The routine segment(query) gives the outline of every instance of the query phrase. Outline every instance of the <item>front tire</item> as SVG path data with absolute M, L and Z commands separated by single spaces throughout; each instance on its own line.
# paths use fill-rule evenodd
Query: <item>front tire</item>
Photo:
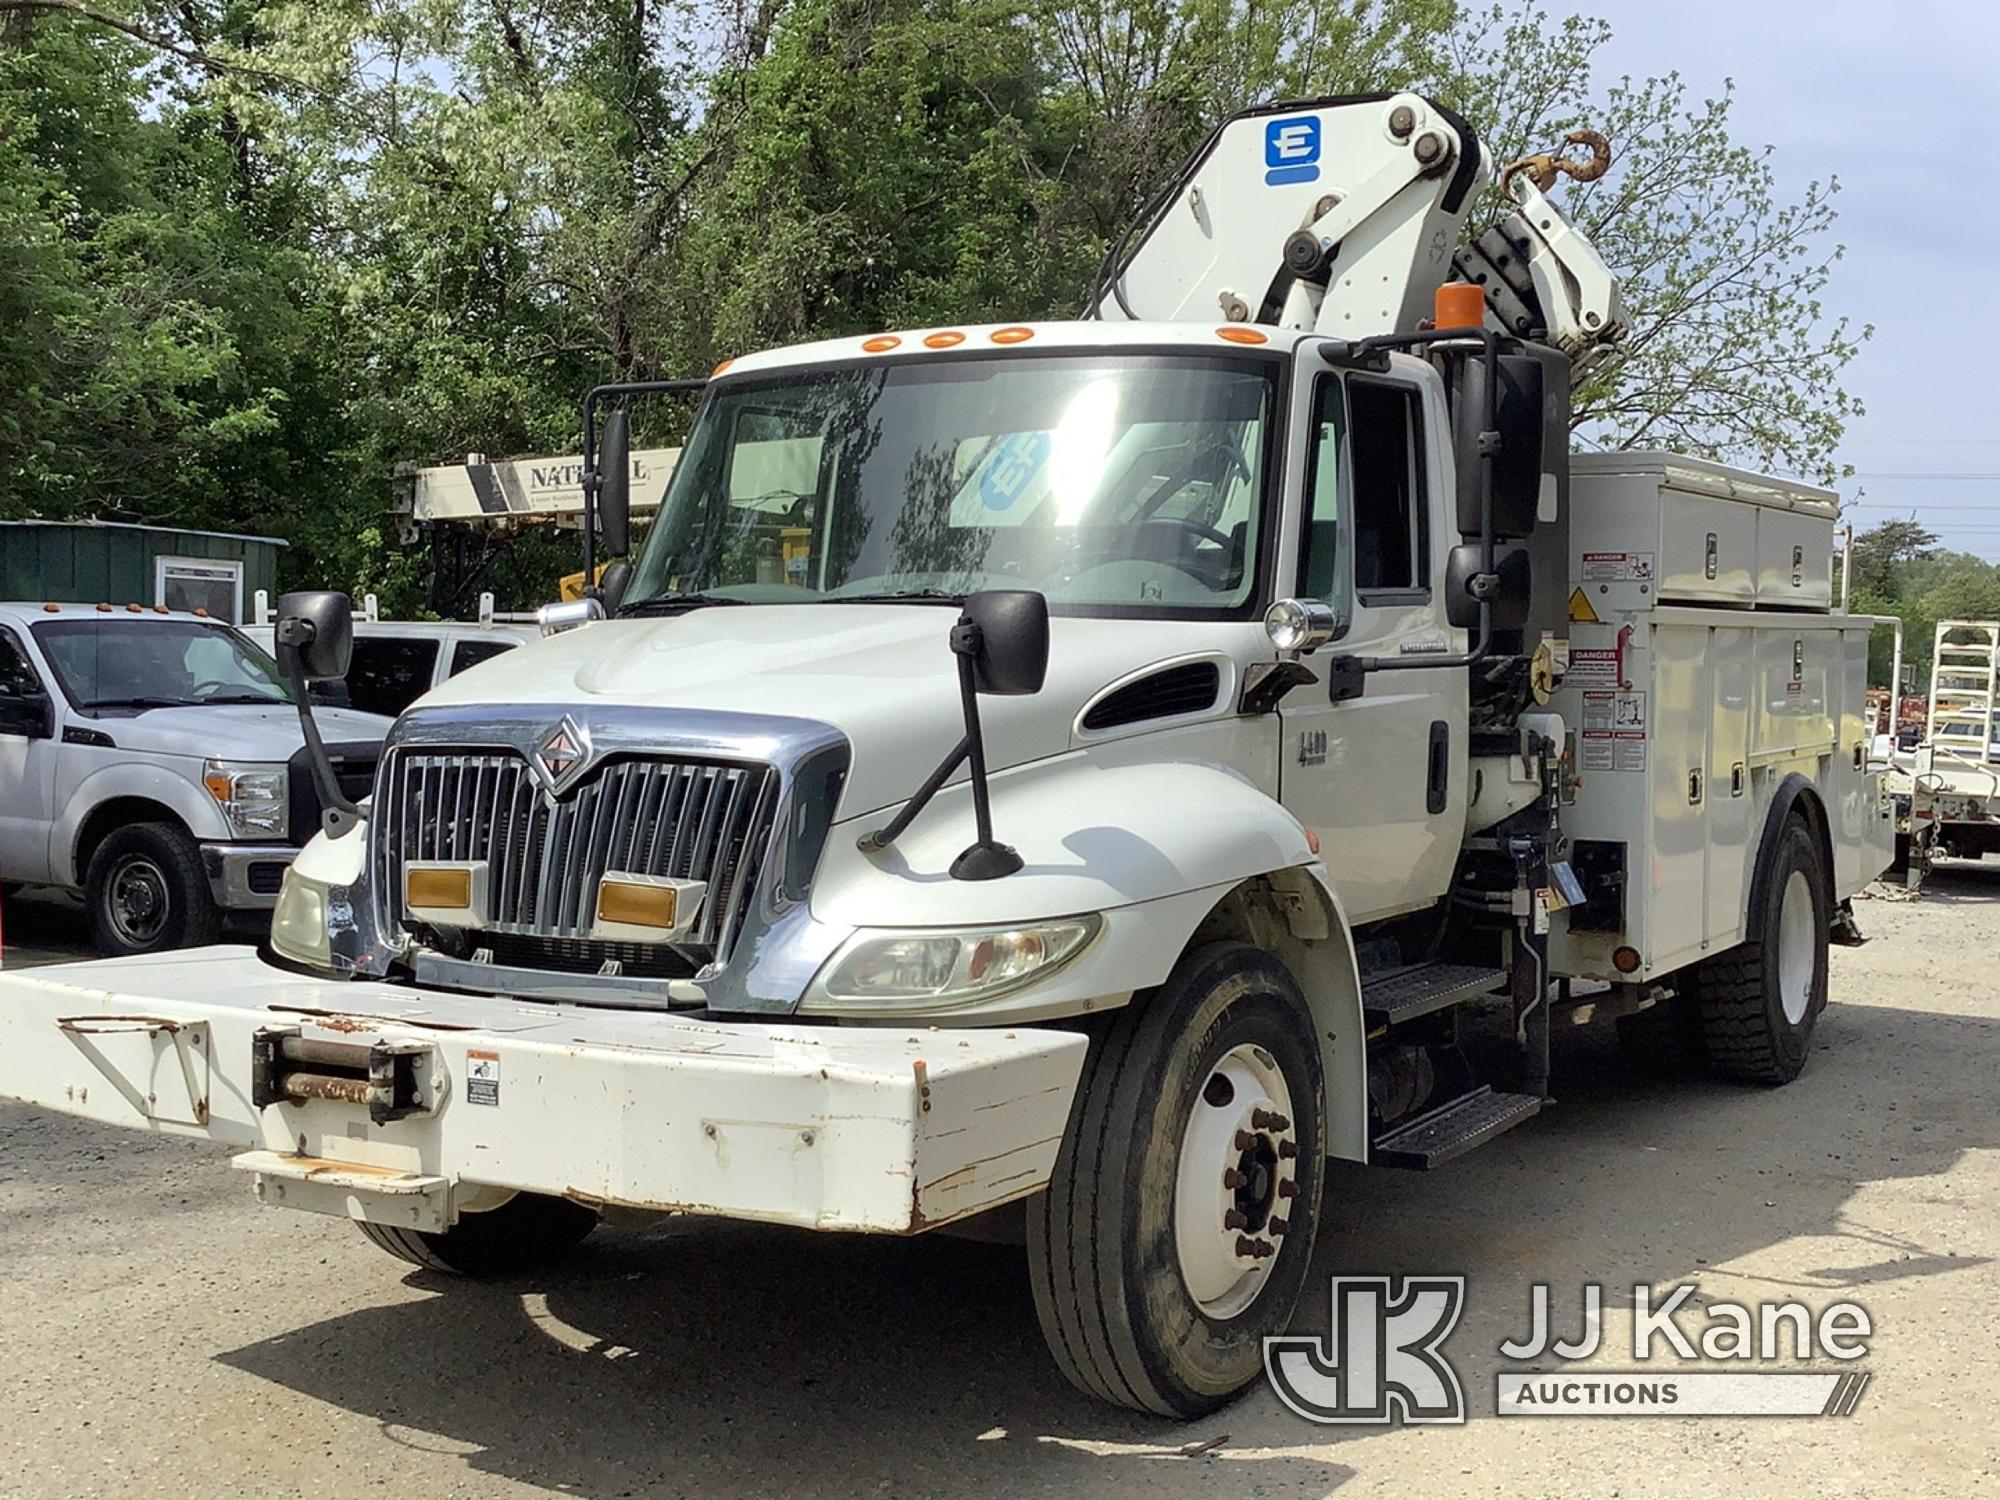
M 176 823 L 148 822 L 117 828 L 99 843 L 88 861 L 85 890 L 90 928 L 96 948 L 106 955 L 121 956 L 209 944 L 217 938 L 221 920 L 194 839 Z
M 1754 904 L 1751 940 L 1693 967 L 1687 984 L 1698 1009 L 1708 1058 L 1717 1073 L 1730 1078 L 1773 1085 L 1791 1082 L 1804 1069 L 1816 1017 L 1826 1004 L 1832 900 L 1829 877 L 1817 843 L 1803 819 L 1790 817 L 1781 833 L 1768 870 L 1766 899 Z
M 1039 1321 L 1056 1362 L 1074 1386 L 1111 1404 L 1189 1419 L 1220 1407 L 1260 1377 L 1264 1338 L 1286 1330 L 1311 1261 L 1323 1177 L 1320 1058 L 1310 1013 L 1291 974 L 1271 955 L 1239 943 L 1219 943 L 1187 953 L 1158 992 L 1121 1012 L 1091 1047 L 1049 1188 L 1027 1205 L 1030 1274 Z
M 593 1210 L 561 1198 L 519 1192 L 493 1209 L 462 1214 L 450 1228 L 441 1232 L 409 1230 L 356 1220 L 356 1227 L 373 1245 L 402 1260 L 428 1270 L 476 1279 L 511 1275 L 537 1269 L 563 1257 L 596 1227 L 599 1217 Z

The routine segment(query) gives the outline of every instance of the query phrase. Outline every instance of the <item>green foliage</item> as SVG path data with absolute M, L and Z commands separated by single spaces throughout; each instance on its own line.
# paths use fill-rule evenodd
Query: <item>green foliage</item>
M 1864 334 L 1822 316 L 1833 186 L 1782 196 L 1768 157 L 1730 140 L 1728 93 L 1698 104 L 1680 79 L 1593 81 L 1603 23 L 1413 0 L 787 0 L 98 0 L 99 18 L 0 6 L 0 516 L 109 517 L 285 535 L 287 581 L 374 590 L 396 611 L 417 606 L 435 559 L 400 546 L 387 512 L 395 464 L 574 449 L 577 394 L 599 379 L 685 375 L 761 345 L 883 328 L 1074 313 L 1107 246 L 1178 163 L 1231 111 L 1269 99 L 1414 86 L 1434 92 L 1488 128 L 1499 161 L 1591 124 L 1618 143 L 1612 175 L 1566 198 L 1623 280 L 1634 329 L 1627 356 L 1583 394 L 1581 436 L 1594 444 L 1671 446 L 1824 474 L 1851 404 L 1837 378 Z M 547 598 L 574 545 L 551 535 L 510 551 L 489 574 L 508 607 Z M 686 411 L 667 402 L 641 414 L 639 442 L 674 441 Z
M 1937 537 L 1913 518 L 1888 520 L 1855 537 L 1851 549 L 1853 580 L 1850 607 L 1855 613 L 1898 617 L 1904 623 L 1905 661 L 1916 666 L 1918 684 L 1928 683 L 1936 625 L 1943 620 L 2000 621 L 2000 567 L 1970 554 L 1937 550 Z M 1878 629 L 1871 643 L 1870 681 L 1885 685 L 1890 681 L 1893 635 L 1886 629 Z

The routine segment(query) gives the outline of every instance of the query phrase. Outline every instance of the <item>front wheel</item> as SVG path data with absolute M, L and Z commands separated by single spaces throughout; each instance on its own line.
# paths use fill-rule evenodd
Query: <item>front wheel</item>
M 1212 1411 L 1255 1381 L 1263 1369 L 1263 1339 L 1285 1331 L 1303 1288 L 1313 1248 L 1323 1171 L 1320 1125 L 1321 1065 L 1311 1016 L 1294 980 L 1276 958 L 1242 943 L 1220 943 L 1188 953 L 1158 992 L 1126 1009 L 1091 1047 L 1050 1186 L 1027 1206 L 1030 1271 L 1039 1322 L 1060 1368 L 1077 1388 L 1114 1404 L 1185 1419 Z
M 1696 1004 L 1709 1061 L 1722 1076 L 1769 1084 L 1788 1083 L 1799 1075 L 1806 1062 L 1814 1024 L 1827 999 L 1829 932 L 1832 916 L 1831 882 L 1817 843 L 1804 821 L 1794 816 L 1785 823 L 1764 878 L 1768 883 L 1746 943 L 1693 967 L 1685 984 Z
M 96 948 L 115 957 L 213 943 L 220 929 L 220 914 L 202 866 L 199 848 L 183 827 L 165 821 L 122 826 L 106 836 L 93 851 L 87 866 L 85 892 L 90 927 Z

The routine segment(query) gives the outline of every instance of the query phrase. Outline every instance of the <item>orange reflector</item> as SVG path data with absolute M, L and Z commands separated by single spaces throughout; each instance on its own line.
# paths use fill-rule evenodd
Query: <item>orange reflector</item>
M 229 776 L 222 774 L 209 774 L 204 777 L 204 785 L 214 798 L 221 802 L 228 802 L 232 795 L 232 788 Z
M 1306 832 L 1306 838 L 1310 851 L 1317 856 L 1321 851 L 1321 840 L 1317 833 L 1309 829 Z
M 677 922 L 678 890 L 670 886 L 634 883 L 607 878 L 600 883 L 597 913 L 599 921 L 667 930 L 673 929 Z
M 995 330 L 988 336 L 993 343 L 1006 345 L 1022 343 L 1034 337 L 1034 329 L 1020 326 L 1010 326 Z
M 439 910 L 463 910 L 471 907 L 472 885 L 472 871 L 468 869 L 453 869 L 412 866 L 406 872 L 406 900 L 409 907 Z
M 1261 345 L 1269 342 L 1264 332 L 1248 327 L 1231 325 L 1220 327 L 1216 330 L 1217 336 L 1226 341 L 1246 345 Z
M 135 602 L 133 603 L 128 603 L 126 607 L 127 611 L 133 613 L 138 613 L 142 612 L 142 606 Z
M 711 378 L 717 378 L 723 375 L 734 363 L 733 358 L 726 358 L 717 364 L 711 372 Z
M 53 602 L 48 602 L 43 605 L 44 612 L 51 613 L 60 613 L 60 605 Z
M 1621 946 L 1612 953 L 1613 964 L 1619 972 L 1629 974 L 1637 971 L 1641 965 L 1641 956 L 1637 950 L 1628 946 Z
M 926 347 L 941 349 L 952 347 L 964 341 L 965 335 L 961 332 L 953 330 L 945 330 L 928 335 L 923 341 Z
M 210 612 L 204 607 L 196 607 L 192 612 L 196 617 L 207 618 Z
M 865 352 L 874 353 L 885 352 L 898 348 L 901 342 L 900 337 L 885 334 L 872 337 L 864 341 L 861 346 Z
M 1448 282 L 1437 288 L 1434 301 L 1434 324 L 1439 330 L 1483 327 L 1485 312 L 1485 296 L 1480 286 L 1465 282 Z
M 112 605 L 106 602 L 101 602 L 95 606 L 98 612 L 112 612 Z

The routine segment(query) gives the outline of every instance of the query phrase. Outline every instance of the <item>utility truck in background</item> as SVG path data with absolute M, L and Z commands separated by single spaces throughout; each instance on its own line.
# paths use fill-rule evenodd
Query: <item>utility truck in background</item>
M 589 598 L 544 611 L 549 638 L 435 689 L 396 721 L 368 802 L 339 799 L 287 876 L 266 954 L 216 950 L 0 978 L 0 1093 L 104 1120 L 229 1144 L 264 1202 L 342 1215 L 404 1260 L 477 1275 L 566 1251 L 610 1208 L 705 1214 L 889 1235 L 1016 1215 L 1042 1328 L 1062 1373 L 1103 1400 L 1179 1417 L 1208 1411 L 1254 1382 L 1306 1284 L 1327 1159 L 1433 1169 L 1547 1108 L 1553 1027 L 1621 1015 L 1631 1046 L 1700 1047 L 1725 1076 L 1784 1084 L 1805 1065 L 1844 902 L 1889 862 L 1893 827 L 1863 722 L 1868 628 L 1831 599 L 1832 495 L 1671 454 L 1569 455 L 1570 389 L 1623 331 L 1616 285 L 1544 194 L 1559 171 L 1602 167 L 1541 156 L 1505 170 L 1506 218 L 1453 253 L 1493 163 L 1465 120 L 1414 94 L 1259 107 L 1226 121 L 1115 247 L 1081 320 L 884 332 L 739 357 L 710 379 L 643 551 Z M 631 385 L 586 397 L 587 549 L 625 550 Z M 277 641 L 295 675 L 339 676 L 351 633 L 342 596 L 282 600 Z
M 1937 623 L 1933 642 L 1931 687 L 1925 706 L 1923 737 L 1912 749 L 1894 754 L 1886 781 L 1898 818 L 1898 863 L 1906 863 L 1914 884 L 1933 855 L 1977 859 L 2000 850 L 2000 621 L 1945 620 Z

